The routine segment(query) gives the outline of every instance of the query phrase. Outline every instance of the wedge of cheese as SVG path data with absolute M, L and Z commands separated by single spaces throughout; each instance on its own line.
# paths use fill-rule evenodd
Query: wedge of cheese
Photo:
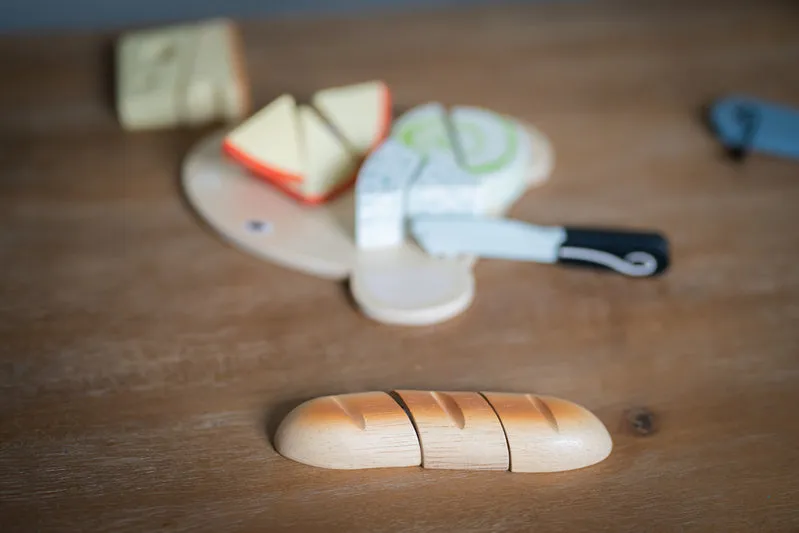
M 304 171 L 303 180 L 299 184 L 290 183 L 290 188 L 295 189 L 303 200 L 309 203 L 320 203 L 343 188 L 353 183 L 356 175 L 357 161 L 342 141 L 328 126 L 315 110 L 308 106 L 298 107 L 298 116 L 303 137 L 302 156 Z
M 406 194 L 406 215 L 411 218 L 422 215 L 467 215 L 478 216 L 484 212 L 482 208 L 483 192 L 479 182 L 469 173 L 460 168 L 457 161 L 453 158 L 446 155 L 435 154 L 427 158 L 426 163 L 421 169 L 412 182 Z
M 259 177 L 268 181 L 305 203 L 322 203 L 354 183 L 358 164 L 365 155 L 384 140 L 390 127 L 391 117 L 391 103 L 388 89 L 383 82 L 369 82 L 347 87 L 339 87 L 320 91 L 312 98 L 318 109 L 307 105 L 298 106 L 292 95 L 282 95 L 227 135 L 223 143 L 225 153 Z
M 403 243 L 405 236 L 406 197 L 408 188 L 419 169 L 422 159 L 417 153 L 397 141 L 390 139 L 383 143 L 367 157 L 359 171 L 355 187 L 355 234 L 357 247 L 364 249 L 397 247 Z
M 372 81 L 359 84 L 330 88 L 319 91 L 312 96 L 312 103 L 339 133 L 354 153 L 364 156 L 378 146 L 388 135 L 392 118 L 392 98 L 388 87 L 383 81 Z
M 454 107 L 450 115 L 455 141 L 458 145 L 465 169 L 480 182 L 484 204 L 488 212 L 494 213 L 503 211 L 522 195 L 528 184 L 526 178 L 531 164 L 532 152 L 532 142 L 524 128 L 515 121 L 503 115 L 479 108 L 471 107 Z
M 428 103 L 416 107 L 403 114 L 395 123 L 391 132 L 392 137 L 423 156 L 429 156 L 434 154 L 440 156 L 454 156 L 454 145 L 450 137 L 449 131 L 447 111 L 441 103 Z
M 300 148 L 302 144 L 301 133 L 295 101 L 291 95 L 284 94 L 265 107 L 229 134 L 223 142 L 223 150 L 231 157 L 257 175 L 275 182 L 296 181 L 303 182 L 304 172 L 303 160 Z

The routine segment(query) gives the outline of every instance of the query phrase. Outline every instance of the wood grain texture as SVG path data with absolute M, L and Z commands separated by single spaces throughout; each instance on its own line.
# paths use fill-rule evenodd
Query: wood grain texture
M 699 109 L 713 97 L 734 90 L 799 106 L 799 6 L 792 1 L 733 2 L 654 1 L 648 2 L 580 2 L 394 16 L 371 20 L 246 22 L 244 37 L 256 106 L 286 91 L 310 96 L 317 88 L 382 77 L 392 86 L 398 107 L 432 100 L 488 107 L 533 123 L 551 136 L 558 159 L 552 181 L 521 199 L 511 215 L 539 223 L 626 225 L 661 228 L 672 238 L 673 269 L 662 279 L 635 281 L 602 273 L 484 260 L 475 268 L 479 294 L 469 311 L 447 324 L 421 329 L 383 326 L 361 316 L 349 303 L 342 285 L 282 269 L 238 252 L 207 231 L 184 206 L 177 186 L 182 155 L 205 131 L 124 134 L 116 124 L 111 95 L 110 35 L 1 38 L 0 61 L 6 72 L 0 88 L 0 313 L 0 521 L 3 531 L 397 531 L 568 531 L 795 531 L 799 526 L 799 419 L 799 209 L 799 168 L 795 162 L 756 156 L 740 166 L 728 161 L 700 121 Z M 595 412 L 613 433 L 614 453 L 595 468 L 540 475 L 432 470 L 322 471 L 281 458 L 266 438 L 290 408 L 314 396 L 395 389 L 528 391 L 570 399 Z

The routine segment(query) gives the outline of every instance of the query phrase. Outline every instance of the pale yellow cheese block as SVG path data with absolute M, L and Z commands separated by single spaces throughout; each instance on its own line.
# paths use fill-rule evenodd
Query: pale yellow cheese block
M 354 179 L 357 168 L 357 161 L 339 137 L 332 131 L 315 110 L 308 106 L 303 105 L 298 108 L 299 121 L 303 140 L 302 152 L 304 172 L 300 188 L 303 196 L 307 198 L 315 198 L 327 196 L 330 192 L 350 182 Z
M 343 137 L 355 154 L 362 156 L 374 149 L 387 136 L 392 120 L 392 102 L 388 86 L 383 81 L 373 81 L 351 85 L 324 89 L 312 96 L 312 103 Z
M 121 37 L 116 48 L 116 74 L 117 110 L 121 125 L 128 130 L 139 130 L 201 124 L 221 119 L 231 121 L 245 116 L 250 110 L 249 85 L 238 31 L 232 22 L 220 19 L 169 26 L 130 32 Z
M 186 90 L 185 104 L 183 111 L 187 123 L 197 125 L 210 122 L 217 118 L 232 122 L 243 117 L 250 107 L 249 88 L 245 85 L 249 82 L 244 71 L 244 59 L 239 36 L 232 24 L 208 24 L 198 39 L 195 61 L 192 62 L 191 81 Z

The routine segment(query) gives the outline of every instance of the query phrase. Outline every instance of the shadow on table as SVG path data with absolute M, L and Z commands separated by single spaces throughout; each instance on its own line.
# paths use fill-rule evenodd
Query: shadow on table
M 298 399 L 283 401 L 269 407 L 266 407 L 266 411 L 263 417 L 261 425 L 266 437 L 270 444 L 274 449 L 274 440 L 276 432 L 281 422 L 289 413 L 293 409 L 305 401 L 310 398 L 305 399 Z

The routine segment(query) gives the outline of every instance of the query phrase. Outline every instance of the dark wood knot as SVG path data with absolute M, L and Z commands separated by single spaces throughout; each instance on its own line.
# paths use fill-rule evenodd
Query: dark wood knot
M 646 407 L 639 407 L 628 410 L 626 418 L 627 422 L 633 433 L 638 436 L 650 436 L 658 432 L 657 418 L 654 413 Z

